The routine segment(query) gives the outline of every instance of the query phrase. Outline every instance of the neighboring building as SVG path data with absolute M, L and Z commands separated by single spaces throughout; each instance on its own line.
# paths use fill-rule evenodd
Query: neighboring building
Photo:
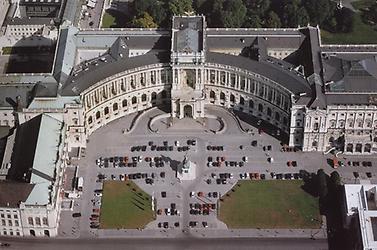
M 65 127 L 62 115 L 51 115 L 43 114 L 37 116 L 22 124 L 16 127 L 12 135 L 8 137 L 5 154 L 0 169 L 0 177 L 7 180 L 0 182 L 0 235 L 15 236 L 56 236 L 59 222 L 62 195 L 61 191 L 63 176 L 64 162 L 66 150 L 65 145 Z
M 367 184 L 344 184 L 345 192 L 345 204 L 344 225 L 351 230 L 351 233 L 354 238 L 352 249 L 359 250 L 373 250 L 377 249 L 377 185 Z

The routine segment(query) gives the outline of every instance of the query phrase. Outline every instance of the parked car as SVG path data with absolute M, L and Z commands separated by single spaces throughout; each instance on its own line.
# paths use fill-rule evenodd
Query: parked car
M 75 212 L 77 213 L 73 213 L 72 216 L 74 218 L 81 217 L 81 213 L 79 212 Z

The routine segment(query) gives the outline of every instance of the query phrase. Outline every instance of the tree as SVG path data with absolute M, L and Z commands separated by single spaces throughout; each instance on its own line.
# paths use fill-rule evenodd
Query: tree
M 263 16 L 270 7 L 271 2 L 269 1 L 271 0 L 244 0 L 245 5 L 248 10 L 249 13 L 250 11 L 250 14 L 254 14 L 259 16 L 259 17 Z
M 256 28 L 261 28 L 262 26 L 261 24 L 262 22 L 259 16 L 257 15 L 250 15 L 250 17 L 249 15 L 247 19 L 246 17 L 246 20 L 243 26 L 245 27 Z
M 152 16 L 154 21 L 160 26 L 166 21 L 167 21 L 167 12 L 163 5 L 163 3 L 159 1 L 155 1 L 155 3 L 149 11 L 150 15 Z
M 317 24 L 321 25 L 328 17 L 332 16 L 331 9 L 331 5 L 330 0 L 306 0 L 305 5 L 305 7 L 309 15 L 311 22 L 312 26 Z
M 317 172 L 318 183 L 318 187 L 319 193 L 320 198 L 324 198 L 326 197 L 328 193 L 327 180 L 327 176 L 324 171 L 323 169 L 319 169 Z
M 351 10 L 347 8 L 343 8 L 341 9 L 336 11 L 335 16 L 337 24 L 336 26 L 337 32 L 346 32 L 344 33 L 350 32 L 353 30 L 354 24 L 354 12 Z
M 137 0 L 133 1 L 133 6 L 134 14 L 135 16 L 139 16 L 143 15 L 144 12 L 148 12 L 153 4 L 154 4 L 155 0 Z
M 310 22 L 310 18 L 308 13 L 306 9 L 304 8 L 306 7 L 302 7 L 298 9 L 297 14 L 297 24 L 301 26 L 305 26 L 309 24 Z
M 330 175 L 330 179 L 332 184 L 336 186 L 340 186 L 341 184 L 341 178 L 338 172 L 337 171 L 333 171 Z
M 224 3 L 223 7 L 224 6 L 222 13 L 222 18 L 224 26 L 225 27 L 241 27 L 245 20 L 246 12 L 246 8 L 242 1 L 243 0 L 228 0 Z
M 192 4 L 193 4 L 192 0 L 169 0 L 168 5 L 169 11 L 171 15 L 183 15 L 187 12 L 191 12 L 193 11 Z
M 281 22 L 279 17 L 274 11 L 270 11 L 267 16 L 266 21 L 266 22 L 265 26 L 269 28 L 277 28 L 281 27 Z
M 133 20 L 132 19 L 132 24 L 134 27 L 143 28 L 156 28 L 158 27 L 156 23 L 154 21 L 152 17 L 146 12 L 144 12 L 142 16 Z

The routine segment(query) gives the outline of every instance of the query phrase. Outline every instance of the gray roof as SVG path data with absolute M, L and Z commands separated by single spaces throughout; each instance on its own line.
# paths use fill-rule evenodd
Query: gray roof
M 169 54 L 166 52 L 150 52 L 143 55 L 134 57 L 124 57 L 117 60 L 107 54 L 102 57 L 105 61 L 99 59 L 91 62 L 92 63 L 87 65 L 83 68 L 87 70 L 82 70 L 75 75 L 71 75 L 64 85 L 60 91 L 61 95 L 79 95 L 83 91 L 88 88 L 92 85 L 106 78 L 121 72 L 131 69 L 143 66 L 161 63 L 169 63 Z
M 34 84 L 7 84 L 5 85 L 0 85 L 0 107 L 9 107 L 7 108 L 15 107 L 16 102 L 16 98 L 19 96 L 20 98 L 21 104 L 25 107 L 29 104 L 32 98 L 32 89 L 33 91 Z
M 50 25 L 54 25 L 53 18 L 38 18 L 34 17 L 32 18 L 16 18 L 6 19 L 6 20 L 3 25 L 5 26 L 6 25 L 45 25 L 49 26 Z
M 328 91 L 337 92 L 377 92 L 377 56 L 367 55 L 367 54 L 362 57 L 359 55 L 352 58 L 352 55 L 346 56 L 334 56 L 326 54 L 322 54 L 323 72 L 324 82 L 333 82 L 327 85 Z
M 326 93 L 326 101 L 327 105 L 350 105 L 348 104 L 355 105 L 377 105 L 377 94 L 361 93 Z
M 280 65 L 276 65 L 269 62 L 260 61 L 262 62 L 255 61 L 245 57 L 240 56 L 236 56 L 225 54 L 220 53 L 208 52 L 206 62 L 226 65 L 233 66 L 253 72 L 254 72 L 272 80 L 291 91 L 291 92 L 295 94 L 302 93 L 311 93 L 311 89 L 309 84 L 303 76 L 299 76 L 295 71 L 290 71 L 281 67 Z

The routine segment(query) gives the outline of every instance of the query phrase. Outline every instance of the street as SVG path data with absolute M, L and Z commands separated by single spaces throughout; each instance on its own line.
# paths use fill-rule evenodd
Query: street
M 54 239 L 50 240 L 40 239 L 16 239 L 6 240 L 12 245 L 8 249 L 31 250 L 64 250 L 68 249 L 73 250 L 101 250 L 106 249 L 110 250 L 121 249 L 144 250 L 217 250 L 277 250 L 324 250 L 328 249 L 326 240 L 294 239 L 296 238 L 284 239 L 267 239 L 269 238 L 259 239 L 245 238 L 239 239 L 235 238 L 221 239 L 207 239 L 185 238 L 179 238 L 175 239 L 84 239 L 70 240 Z

